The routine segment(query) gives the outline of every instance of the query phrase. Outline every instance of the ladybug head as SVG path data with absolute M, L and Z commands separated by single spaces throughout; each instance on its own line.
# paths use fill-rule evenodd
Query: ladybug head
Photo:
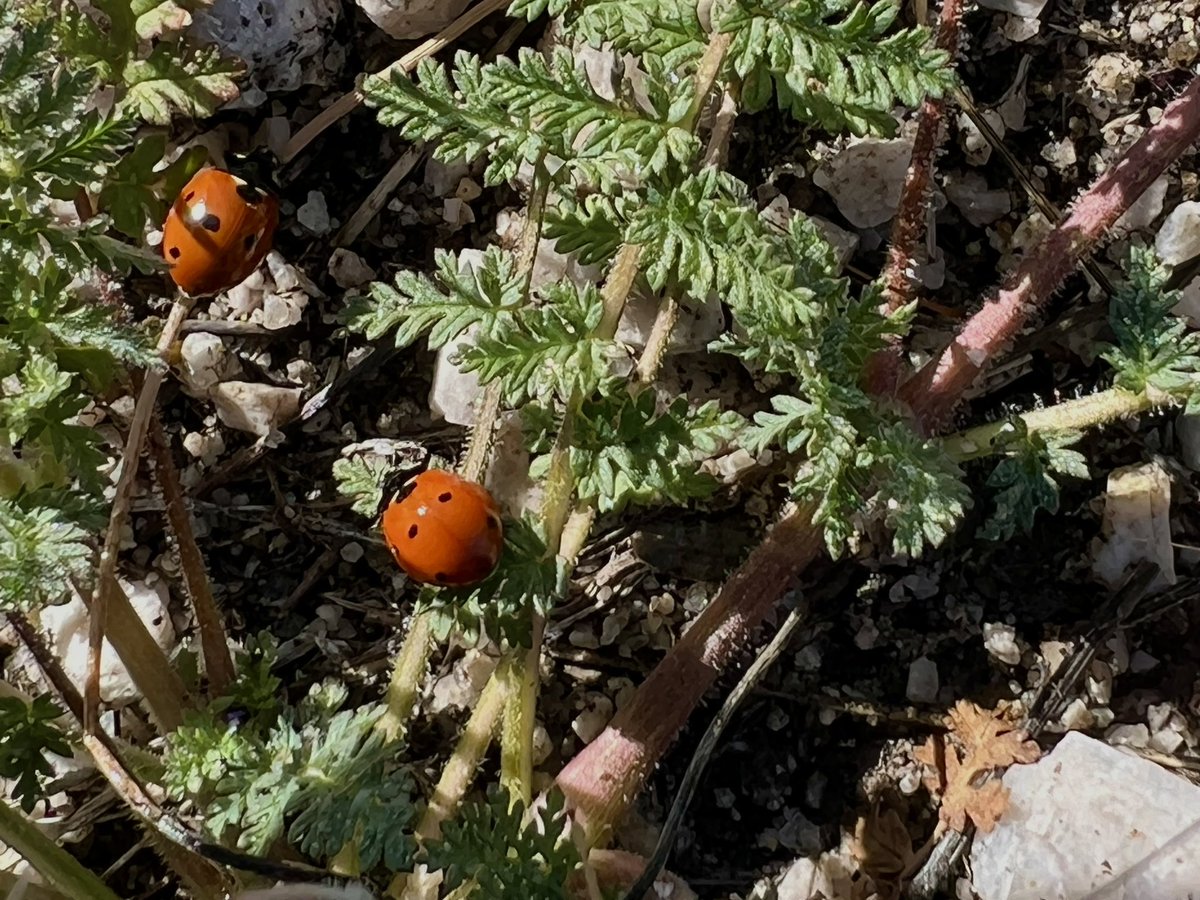
M 413 443 L 412 445 L 394 448 L 392 454 L 392 466 L 383 483 L 377 515 L 381 516 L 390 504 L 403 499 L 415 489 L 415 478 L 428 467 L 430 460 L 430 452 L 422 446 Z
M 250 184 L 279 195 L 281 187 L 279 179 L 280 163 L 274 154 L 266 147 L 256 149 L 248 153 L 229 153 L 227 171 Z

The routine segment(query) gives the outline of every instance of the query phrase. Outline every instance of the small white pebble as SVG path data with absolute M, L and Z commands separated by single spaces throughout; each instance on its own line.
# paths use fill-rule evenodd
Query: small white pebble
M 1015 630 L 1012 626 L 1001 623 L 984 623 L 983 628 L 984 645 L 989 655 L 1008 665 L 1017 665 L 1021 658 L 1021 651 L 1015 639 Z
M 360 560 L 364 555 L 364 548 L 358 542 L 352 541 L 342 546 L 340 553 L 341 558 L 348 563 L 354 563 Z

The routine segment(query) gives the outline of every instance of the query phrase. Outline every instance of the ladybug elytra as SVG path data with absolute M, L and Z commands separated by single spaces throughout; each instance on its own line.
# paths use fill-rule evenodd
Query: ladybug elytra
M 464 586 L 480 582 L 493 571 L 499 560 L 503 544 L 503 530 L 498 507 L 486 489 L 453 473 L 440 470 L 427 470 L 412 478 L 383 511 L 382 528 L 386 543 L 400 566 L 413 580 L 421 583 L 452 586 Z
M 171 269 L 171 277 L 182 290 L 193 296 L 215 293 L 239 284 L 256 269 L 270 251 L 279 213 L 279 203 L 274 195 L 241 179 L 227 171 L 209 167 L 201 170 L 184 186 L 167 215 L 163 230 L 163 254 Z

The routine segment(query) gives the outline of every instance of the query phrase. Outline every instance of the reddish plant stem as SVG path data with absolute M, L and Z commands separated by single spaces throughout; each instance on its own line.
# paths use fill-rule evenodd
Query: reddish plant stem
M 724 667 L 748 643 L 754 631 L 801 572 L 820 554 L 823 546 L 819 528 L 812 526 L 812 507 L 803 507 L 787 512 L 651 674 L 603 732 L 565 767 L 557 781 L 589 831 L 591 842 L 597 845 L 639 792 L 646 778 Z M 1007 284 L 1025 287 L 1011 290 L 1007 307 L 1015 320 L 1006 327 L 1009 337 L 1060 284 L 1109 226 L 1200 135 L 1200 81 L 1197 77 L 1166 110 L 1162 118 L 1081 199 L 1068 219 L 1037 246 Z M 944 357 L 955 367 L 930 366 L 928 379 L 919 376 L 904 387 L 923 428 L 932 433 L 981 369 L 1003 346 L 1006 340 L 971 344 L 972 336 L 992 332 L 999 316 L 987 307 L 969 321 Z M 938 389 L 931 403 L 912 382 L 928 380 L 929 390 Z M 969 347 L 979 348 L 975 363 L 957 360 Z M 1002 305 L 997 298 L 988 307 Z
M 1159 122 L 1153 126 L 1077 200 L 1069 215 L 1027 255 L 980 310 L 968 320 L 950 345 L 901 389 L 901 397 L 907 401 L 927 434 L 944 424 L 984 367 L 1002 353 L 1033 314 L 1038 312 L 1061 283 L 1108 232 L 1115 221 L 1138 199 L 1148 186 L 1200 136 L 1200 77 L 1195 77 L 1178 98 L 1167 106 Z
M 718 594 L 637 690 L 631 702 L 620 710 L 603 733 L 563 769 L 557 783 L 574 807 L 593 845 L 603 839 L 604 828 L 614 822 L 637 794 L 647 776 L 719 674 L 737 654 L 749 647 L 755 631 L 798 575 L 824 548 L 821 530 L 812 526 L 813 507 L 806 505 L 790 510 L 773 528 L 765 540 L 723 586 Z
M 891 235 L 888 256 L 881 278 L 884 288 L 884 300 L 881 310 L 885 315 L 894 314 L 913 299 L 914 283 L 911 274 L 917 242 L 922 235 L 935 158 L 942 134 L 945 99 L 927 97 L 921 105 L 913 149 Z M 893 340 L 888 348 L 876 354 L 869 362 L 866 375 L 869 391 L 879 395 L 893 395 L 899 386 L 902 363 L 902 345 L 898 338 Z M 938 48 L 954 56 L 958 48 L 963 0 L 943 0 L 936 42 Z

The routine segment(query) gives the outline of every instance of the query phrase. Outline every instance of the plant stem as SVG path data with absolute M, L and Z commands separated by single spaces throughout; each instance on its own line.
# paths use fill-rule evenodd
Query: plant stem
M 887 261 L 880 278 L 884 287 L 884 300 L 881 311 L 886 315 L 894 314 L 912 301 L 915 286 L 910 273 L 915 264 L 914 257 L 917 242 L 922 233 L 928 208 L 927 202 L 934 169 L 936 152 L 940 142 L 946 99 L 926 97 L 918 113 L 918 126 L 897 212 L 893 224 Z M 894 393 L 899 384 L 903 349 L 897 336 L 888 348 L 878 353 L 868 364 L 867 381 L 873 394 L 888 395 Z M 963 0 L 943 0 L 936 42 L 937 47 L 954 56 L 958 52 Z
M 611 339 L 615 334 L 627 299 L 638 273 L 641 249 L 639 245 L 623 244 L 617 253 L 602 292 L 603 316 L 595 332 L 596 336 L 602 339 Z
M 1029 433 L 1064 432 L 1080 431 L 1100 426 L 1147 411 L 1157 406 L 1179 401 L 1165 394 L 1156 400 L 1147 392 L 1136 393 L 1119 388 L 1111 388 L 1081 398 L 1065 401 L 1054 406 L 1028 412 L 1019 416 Z M 942 439 L 942 446 L 947 455 L 960 462 L 988 456 L 1003 446 L 1004 439 L 1013 427 L 1008 419 L 981 425 Z
M 1083 258 L 1103 239 L 1114 222 L 1140 197 L 1144 190 L 1200 136 L 1200 77 L 1194 78 L 1178 98 L 1168 105 L 1159 120 L 1077 200 L 1069 215 L 1032 250 L 1002 283 L 994 296 L 962 328 L 946 350 L 900 389 L 926 433 L 933 433 L 951 415 L 963 395 L 986 366 L 1003 352 L 1032 315 L 1038 311 Z
M 669 344 L 672 332 L 679 318 L 680 308 L 674 288 L 669 287 L 663 302 L 657 313 L 642 353 L 636 365 L 636 372 L 639 382 L 645 385 L 652 383 L 656 378 Z
M 73 900 L 119 900 L 118 896 L 107 887 L 99 878 L 48 837 L 32 822 L 5 802 L 0 802 L 0 841 L 13 849 L 25 859 L 57 889 Z
M 96 592 L 90 607 L 88 674 L 84 692 L 84 731 L 93 734 L 97 732 L 100 701 L 100 664 L 103 641 L 106 636 L 126 666 L 162 729 L 172 731 L 182 723 L 182 711 L 187 705 L 185 688 L 163 653 L 134 611 L 117 580 L 116 571 L 122 529 L 130 511 L 142 448 L 160 389 L 165 377 L 165 367 L 156 367 L 147 372 L 136 404 L 121 462 L 121 471 L 115 490 L 109 522 L 101 552 Z M 176 340 L 193 302 L 181 295 L 174 303 L 155 349 L 161 358 Z
M 167 519 L 176 538 L 183 579 L 191 599 L 199 633 L 205 672 L 208 678 L 210 695 L 218 696 L 224 693 L 235 677 L 235 671 L 221 614 L 214 598 L 203 556 L 196 541 L 189 510 L 186 505 L 178 474 L 167 437 L 158 416 L 153 415 L 150 426 L 150 440 L 156 463 L 156 474 L 163 497 Z
M 665 656 L 601 734 L 566 766 L 556 781 L 578 814 L 593 845 L 599 843 L 639 791 L 647 776 L 716 678 L 740 651 L 749 645 L 753 634 L 802 569 L 819 555 L 825 545 L 819 529 L 812 526 L 814 507 L 807 505 L 791 507 Z
M 519 798 L 526 807 L 530 805 L 532 790 L 532 747 L 536 716 L 536 704 L 539 685 L 541 647 L 544 634 L 544 617 L 535 614 L 531 644 L 522 655 L 510 657 L 505 667 L 505 705 L 500 740 L 501 773 L 500 782 L 507 790 L 511 799 Z
M 385 735 L 389 742 L 397 740 L 404 731 L 415 707 L 420 685 L 428 667 L 429 658 L 434 646 L 431 623 L 433 614 L 428 610 L 421 610 L 412 617 L 409 628 L 395 662 L 386 697 L 386 710 L 374 727 Z

